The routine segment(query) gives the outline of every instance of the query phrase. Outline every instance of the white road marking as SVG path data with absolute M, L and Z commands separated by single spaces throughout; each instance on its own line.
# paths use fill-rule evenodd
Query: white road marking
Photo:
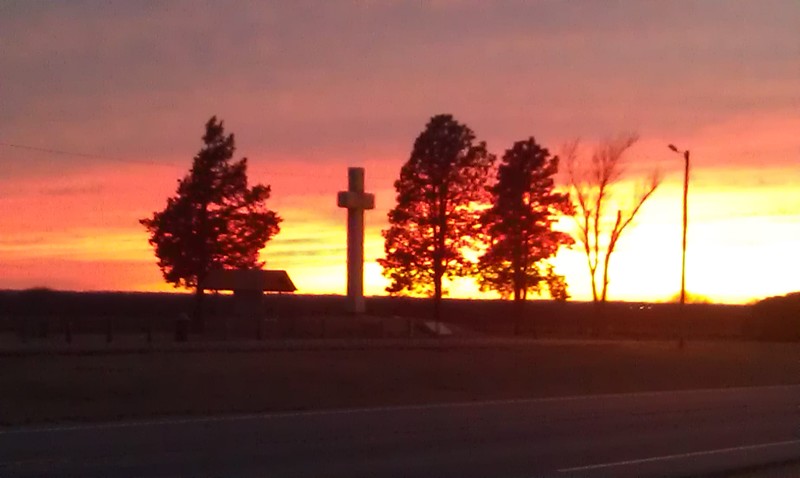
M 775 442 L 718 449 L 661 456 L 607 463 L 568 468 L 556 470 L 560 473 L 570 473 L 581 472 L 633 465 L 663 461 L 721 454 L 753 450 L 790 445 L 796 445 L 800 446 L 800 440 L 789 440 L 787 441 Z
M 0 435 L 27 434 L 112 429 L 221 422 L 232 422 L 254 420 L 267 420 L 297 417 L 330 416 L 405 411 L 440 410 L 450 408 L 462 408 L 505 405 L 518 405 L 556 402 L 597 400 L 621 398 L 641 398 L 665 396 L 679 394 L 732 393 L 762 390 L 797 389 L 800 393 L 800 384 L 782 385 L 681 390 L 622 393 L 517 399 L 510 399 L 405 405 L 319 410 L 257 413 L 236 415 L 223 415 L 147 420 L 93 423 L 45 427 L 13 428 L 0 429 Z

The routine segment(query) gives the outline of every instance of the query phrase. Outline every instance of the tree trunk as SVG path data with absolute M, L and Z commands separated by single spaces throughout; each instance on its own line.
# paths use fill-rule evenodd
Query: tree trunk
M 590 260 L 590 269 L 592 293 L 593 305 L 593 312 L 587 321 L 584 321 L 584 333 L 588 335 L 595 335 L 598 321 L 599 311 L 598 302 L 599 304 L 599 296 L 597 288 L 597 283 L 596 264 L 593 268 Z
M 201 211 L 199 217 L 199 232 L 197 239 L 199 242 L 199 256 L 201 260 L 201 270 L 197 272 L 197 280 L 194 309 L 192 316 L 192 323 L 194 331 L 199 334 L 205 333 L 204 292 L 204 284 L 209 268 L 209 254 L 207 242 L 210 234 L 208 230 L 208 210 L 209 202 L 206 198 L 202 204 Z
M 517 336 L 521 334 L 521 324 L 523 319 L 524 305 L 526 301 L 527 289 L 527 276 L 521 265 L 521 259 L 520 255 L 516 255 L 515 260 L 517 263 L 515 267 L 514 280 L 514 301 L 515 305 L 514 322 L 514 335 Z
M 597 287 L 597 262 L 599 258 L 595 256 L 595 261 L 592 261 L 592 251 L 587 242 L 586 248 L 587 262 L 590 274 L 593 306 L 593 313 L 584 322 L 583 328 L 586 329 L 582 332 L 587 335 L 594 335 L 597 323 L 598 309 L 597 305 L 599 298 Z
M 441 308 L 442 292 L 442 280 L 444 275 L 445 269 L 444 259 L 445 255 L 445 233 L 447 224 L 446 211 L 446 204 L 444 199 L 441 199 L 438 206 L 438 231 L 435 231 L 435 241 L 433 257 L 434 257 L 434 285 L 435 289 L 434 302 L 434 318 L 437 335 L 440 335 Z M 446 198 L 447 190 L 444 188 L 443 198 Z
M 515 315 L 514 334 L 515 336 L 519 336 L 522 331 L 522 324 L 524 316 L 526 300 L 522 297 L 518 298 L 520 299 L 515 298 L 514 304 L 515 308 L 514 317 Z M 536 333 L 534 327 L 533 332 L 535 338 Z
M 442 283 L 442 279 L 443 273 L 440 259 L 437 258 L 434 267 L 434 297 L 433 320 L 434 320 L 437 334 L 440 331 L 439 326 L 441 318 Z
M 607 288 L 609 281 L 608 275 L 609 269 L 609 264 L 610 256 L 613 250 L 609 250 L 606 256 L 603 266 L 603 276 L 601 296 L 601 302 L 606 302 L 607 296 Z
M 441 318 L 441 303 L 442 293 L 441 276 L 437 275 L 435 279 L 434 310 L 433 315 L 434 320 L 438 322 Z
M 606 308 L 607 298 L 607 290 L 609 282 L 608 276 L 609 272 L 610 257 L 614 250 L 614 243 L 610 244 L 603 265 L 603 270 L 602 283 L 601 296 L 598 320 L 598 329 L 600 329 L 604 332 L 606 332 L 608 328 L 608 316 Z
M 205 329 L 204 299 L 205 297 L 204 288 L 198 285 L 196 289 L 194 309 L 192 317 L 192 323 L 194 331 L 200 334 L 204 333 Z

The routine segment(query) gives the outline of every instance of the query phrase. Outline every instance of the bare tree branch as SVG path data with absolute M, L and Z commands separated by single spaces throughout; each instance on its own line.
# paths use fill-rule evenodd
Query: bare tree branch
M 619 239 L 625 229 L 631 224 L 645 202 L 655 192 L 662 178 L 655 169 L 646 183 L 639 188 L 629 210 L 616 209 L 613 226 L 604 225 L 604 218 L 609 215 L 608 208 L 612 198 L 614 187 L 623 177 L 625 170 L 624 158 L 626 153 L 639 139 L 638 134 L 623 134 L 614 138 L 606 140 L 595 147 L 588 161 L 581 161 L 579 151 L 579 141 L 575 140 L 564 144 L 561 150 L 567 169 L 570 191 L 578 209 L 575 218 L 578 229 L 578 240 L 583 244 L 591 280 L 593 300 L 605 302 L 607 294 L 609 262 Z M 598 287 L 597 271 L 602 267 L 602 281 Z

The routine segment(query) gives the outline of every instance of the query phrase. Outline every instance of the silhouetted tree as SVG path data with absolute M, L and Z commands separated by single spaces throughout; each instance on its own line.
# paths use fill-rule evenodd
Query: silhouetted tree
M 150 234 L 149 242 L 154 247 L 159 266 L 166 281 L 177 287 L 194 288 L 196 292 L 194 320 L 196 329 L 203 330 L 202 306 L 204 291 L 203 282 L 210 270 L 217 268 L 258 268 L 264 265 L 258 259 L 259 251 L 279 230 L 280 217 L 266 207 L 265 202 L 270 197 L 270 186 L 259 184 L 249 187 L 247 177 L 247 158 L 231 162 L 235 149 L 234 134 L 225 135 L 223 123 L 213 116 L 205 125 L 204 146 L 194 158 L 190 173 L 179 181 L 176 195 L 169 198 L 165 210 L 154 213 L 152 217 L 139 220 Z
M 519 322 L 528 291 L 541 292 L 543 285 L 553 298 L 564 300 L 568 297 L 565 279 L 556 274 L 548 260 L 554 256 L 561 246 L 569 246 L 575 242 L 569 234 L 553 230 L 553 225 L 561 215 L 575 213 L 568 193 L 555 192 L 554 177 L 558 170 L 559 158 L 541 146 L 532 138 L 516 142 L 513 147 L 505 152 L 498 170 L 496 183 L 490 188 L 492 206 L 484 211 L 481 219 L 488 248 L 479 260 L 479 280 L 482 290 L 496 290 L 506 297 L 512 295 L 518 306 L 515 323 L 515 333 L 519 333 Z
M 476 238 L 480 228 L 479 217 L 481 212 L 474 206 L 487 200 L 486 183 L 495 158 L 487 152 L 484 142 L 476 142 L 473 130 L 454 120 L 451 115 L 437 115 L 432 118 L 415 141 L 410 158 L 401 169 L 400 178 L 394 183 L 397 194 L 397 206 L 388 213 L 390 228 L 384 231 L 386 257 L 378 261 L 383 268 L 383 274 L 392 281 L 387 291 L 393 294 L 408 292 L 432 292 L 434 299 L 434 318 L 439 321 L 443 278 L 464 275 L 470 273 L 470 263 L 462 253 Z
M 588 163 L 581 161 L 578 157 L 578 140 L 566 145 L 563 154 L 567 167 L 572 194 L 577 208 L 576 221 L 578 228 L 578 240 L 583 246 L 590 274 L 593 298 L 594 302 L 605 302 L 607 298 L 609 262 L 621 235 L 630 224 L 645 202 L 654 192 L 660 183 L 660 176 L 657 170 L 653 171 L 647 181 L 639 186 L 629 207 L 625 209 L 618 206 L 618 202 L 612 198 L 613 189 L 624 173 L 623 155 L 638 141 L 638 135 L 630 134 L 603 142 L 595 148 Z M 600 284 L 598 288 L 598 272 L 601 272 Z

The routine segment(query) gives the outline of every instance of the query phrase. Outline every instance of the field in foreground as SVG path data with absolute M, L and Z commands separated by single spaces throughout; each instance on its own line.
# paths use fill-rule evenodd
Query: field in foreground
M 789 384 L 800 383 L 800 345 L 726 342 L 690 342 L 686 350 L 678 350 L 673 342 L 566 342 L 552 341 L 522 346 L 464 349 L 281 351 L 225 353 L 178 353 L 93 356 L 40 356 L 0 358 L 0 425 L 72 421 L 125 419 L 175 415 L 239 413 L 520 398 L 660 390 Z

